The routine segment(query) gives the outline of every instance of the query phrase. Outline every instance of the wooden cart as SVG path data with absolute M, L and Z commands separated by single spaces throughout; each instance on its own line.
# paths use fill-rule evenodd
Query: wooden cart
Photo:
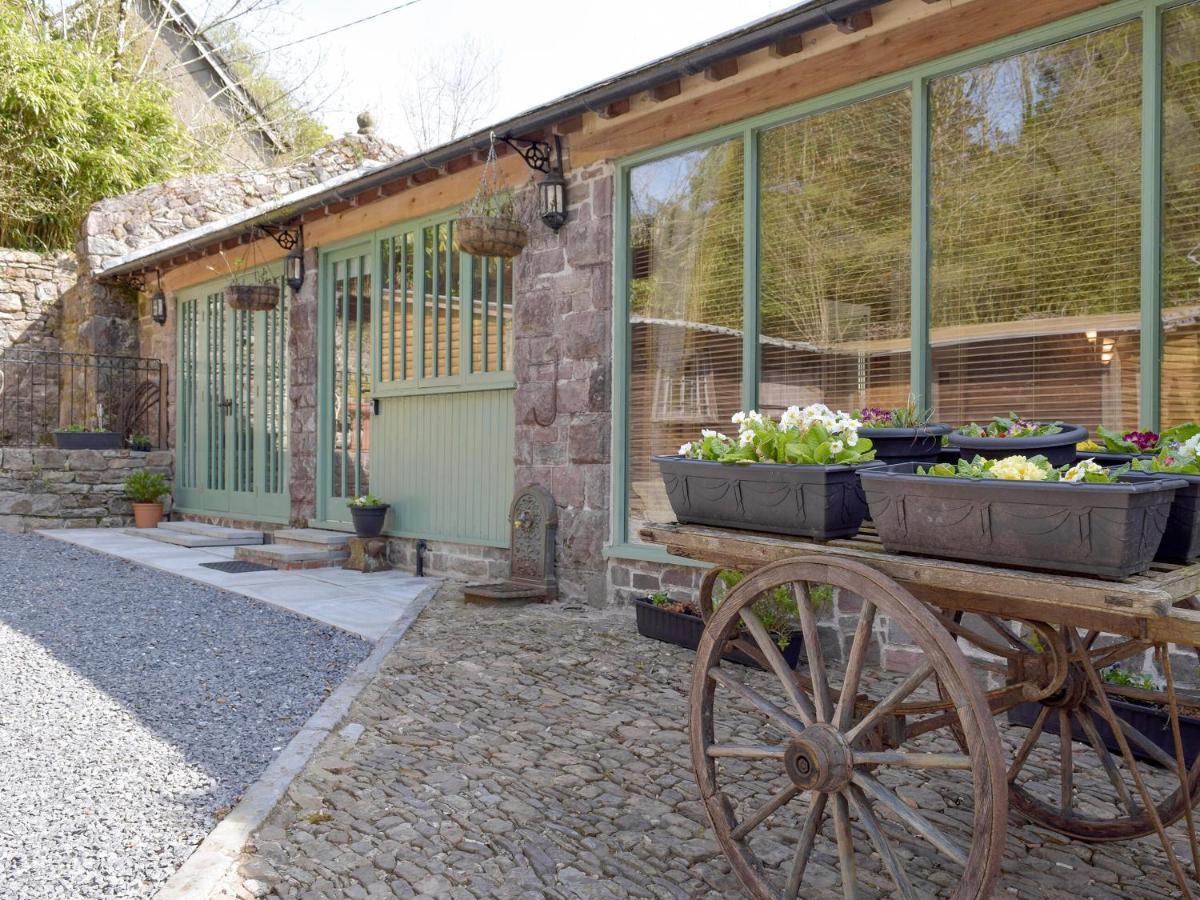
M 1156 565 L 1147 573 L 1116 582 L 886 553 L 869 527 L 855 539 L 822 542 L 706 527 L 668 524 L 643 527 L 641 537 L 677 555 L 710 563 L 699 598 L 707 625 L 695 659 L 690 696 L 690 743 L 696 778 L 711 823 L 732 867 L 750 895 L 759 898 L 802 897 L 814 845 L 830 817 L 843 895 L 857 896 L 860 875 L 889 876 L 897 895 L 916 898 L 909 871 L 913 866 L 942 867 L 959 879 L 953 897 L 987 897 L 999 870 L 1009 808 L 1050 829 L 1086 841 L 1117 841 L 1157 834 L 1183 896 L 1192 897 L 1200 864 L 1193 809 L 1200 796 L 1200 756 L 1188 763 L 1180 734 L 1180 709 L 1195 709 L 1198 697 L 1176 688 L 1167 642 L 1193 653 L 1200 644 L 1200 565 Z M 954 812 L 971 838 L 956 837 L 944 813 L 930 814 L 904 802 L 888 784 L 905 769 L 961 783 L 964 805 Z M 782 589 L 798 608 L 806 656 L 792 671 L 753 607 L 760 599 Z M 847 640 L 821 627 L 817 586 L 831 585 L 858 607 Z M 1161 689 L 1110 683 L 1103 670 L 1122 663 L 1138 668 L 1148 653 L 1156 653 L 1165 684 Z M 1125 702 L 1168 710 L 1169 737 L 1147 735 L 1119 712 Z M 1031 706 L 1037 712 L 1023 738 L 1005 747 L 994 717 Z M 757 658 L 767 675 L 720 661 L 729 642 Z M 748 573 L 713 610 L 713 588 L 724 568 Z M 889 835 L 886 819 L 921 838 L 931 860 Z M 1190 848 L 1177 852 L 1166 829 L 1183 819 Z M 921 649 L 884 660 L 889 635 Z M 1082 778 L 1099 779 L 1104 790 L 1079 789 Z M 907 676 L 883 671 L 896 662 L 907 663 Z M 855 848 L 854 828 L 871 840 Z

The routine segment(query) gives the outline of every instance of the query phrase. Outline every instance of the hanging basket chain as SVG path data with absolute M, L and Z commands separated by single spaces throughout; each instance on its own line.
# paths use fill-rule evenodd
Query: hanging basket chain
M 489 147 L 477 191 L 472 201 L 463 209 L 454 229 L 455 238 L 460 250 L 476 256 L 516 257 L 528 243 L 528 232 L 523 223 L 517 219 L 511 198 L 502 203 L 498 200 L 504 193 L 500 182 L 496 150 L 496 137 L 494 131 L 490 135 Z

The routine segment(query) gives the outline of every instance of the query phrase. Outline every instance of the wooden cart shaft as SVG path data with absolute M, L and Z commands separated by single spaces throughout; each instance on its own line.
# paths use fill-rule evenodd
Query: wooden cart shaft
M 800 556 L 822 556 L 858 560 L 893 578 L 918 598 L 944 610 L 986 613 L 1006 617 L 1059 624 L 1200 648 L 1200 611 L 1191 608 L 1192 599 L 1200 592 L 1200 562 L 1184 566 L 1155 563 L 1148 572 L 1119 581 L 1004 568 L 973 563 L 887 553 L 869 525 L 855 538 L 823 542 L 808 539 L 709 527 L 672 523 L 646 525 L 639 533 L 645 542 L 664 546 L 672 554 L 718 567 L 751 571 L 773 562 Z

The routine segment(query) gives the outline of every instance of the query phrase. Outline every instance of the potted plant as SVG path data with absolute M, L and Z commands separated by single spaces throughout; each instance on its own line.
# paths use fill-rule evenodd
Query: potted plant
M 54 446 L 59 449 L 70 450 L 92 449 L 97 450 L 113 450 L 122 448 L 121 434 L 98 427 L 89 428 L 81 424 L 72 424 L 53 432 Z
M 384 502 L 373 494 L 367 494 L 351 499 L 348 503 L 357 537 L 368 538 L 378 537 L 382 532 L 384 524 L 390 505 Z
M 825 540 L 855 535 L 867 511 L 857 473 L 868 466 L 878 466 L 870 440 L 858 436 L 859 422 L 844 412 L 835 412 L 820 403 L 802 409 L 794 406 L 785 411 L 778 422 L 755 411 L 735 413 L 731 421 L 740 428 L 736 439 L 711 430 L 703 430 L 700 440 L 684 444 L 677 455 L 656 457 L 673 510 L 679 522 L 804 536 Z
M 453 226 L 455 241 L 461 251 L 477 256 L 492 256 L 510 258 L 519 255 L 528 242 L 528 230 L 518 209 L 511 191 L 500 187 L 496 157 L 495 140 L 493 136 L 483 169 L 479 186 L 473 199 L 462 208 Z
M 1175 449 L 1200 432 L 1200 425 L 1189 422 L 1168 428 L 1160 434 L 1150 430 L 1140 431 L 1135 430 L 1120 434 L 1108 430 L 1101 426 L 1097 428 L 1097 437 L 1101 440 L 1090 439 L 1078 445 L 1077 450 L 1081 456 L 1090 456 L 1105 464 L 1118 464 L 1134 459 L 1148 459 L 1161 451 Z
M 1181 478 L 1187 485 L 1175 492 L 1162 540 L 1155 558 L 1162 561 L 1183 563 L 1200 557 L 1200 432 L 1181 443 L 1173 443 L 1170 449 L 1163 449 L 1156 456 L 1133 461 L 1134 470 L 1145 477 L 1176 480 Z
M 855 416 L 860 421 L 859 436 L 870 440 L 875 452 L 875 459 L 890 464 L 909 461 L 927 464 L 938 462 L 943 437 L 950 432 L 950 425 L 930 422 L 932 410 L 919 408 L 911 397 L 905 406 L 888 410 L 876 407 L 862 408 Z
M 1173 760 L 1176 751 L 1168 710 L 1159 704 L 1110 696 L 1108 700 L 1116 716 L 1125 721 Z M 1161 691 L 1151 676 L 1132 673 L 1116 665 L 1100 671 L 1101 678 L 1107 683 L 1143 691 Z M 1180 712 L 1179 721 L 1184 757 L 1189 769 L 1200 752 L 1200 718 Z M 1042 706 L 1035 702 L 1025 702 L 1014 707 L 1008 711 L 1008 721 L 1012 724 L 1025 727 L 1033 727 Z M 1108 722 L 1094 715 L 1092 721 L 1097 736 L 1110 752 L 1119 757 L 1122 751 Z M 1134 756 L 1147 762 L 1158 764 L 1154 756 L 1137 744 L 1129 741 L 1128 746 Z M 1043 732 L 1055 735 L 1060 733 L 1059 716 L 1051 715 L 1043 722 Z M 1073 718 L 1072 729 L 1075 742 L 1090 744 L 1090 738 L 1077 720 Z
M 152 448 L 152 442 L 148 435 L 140 434 L 132 434 L 129 439 L 129 446 L 131 451 L 138 452 L 149 452 Z
M 1076 445 L 1088 437 L 1088 431 L 1080 426 L 1056 422 L 1038 422 L 1025 419 L 1012 412 L 1007 417 L 995 416 L 989 424 L 981 425 L 973 422 L 955 429 L 948 436 L 949 445 L 958 448 L 964 458 L 980 456 L 986 459 L 1000 459 L 1016 454 L 1034 454 L 1044 456 L 1052 466 L 1063 466 L 1076 461 Z
M 638 631 L 642 636 L 693 650 L 697 648 L 704 626 L 703 618 L 693 604 L 672 599 L 664 592 L 660 591 L 634 600 Z M 794 668 L 804 645 L 796 605 L 786 587 L 779 586 L 754 604 L 753 610 L 775 639 L 786 662 Z M 723 655 L 724 659 L 747 666 L 762 667 L 752 656 L 734 646 L 728 646 Z M 725 570 L 720 573 L 720 583 L 726 593 L 744 577 L 743 573 L 733 570 Z M 812 595 L 814 606 L 828 605 L 833 591 L 827 586 L 821 586 L 826 591 Z M 714 596 L 714 608 L 723 597 Z
M 1096 577 L 1119 579 L 1147 569 L 1159 547 L 1175 492 L 1187 484 L 1181 479 L 1128 478 L 1125 467 L 1109 470 L 1090 460 L 1055 468 L 1045 457 L 1013 455 L 997 461 L 980 457 L 926 467 L 911 463 L 860 472 L 871 514 L 885 550 L 984 562 L 991 564 L 1087 574 Z
M 130 473 L 125 480 L 124 486 L 126 495 L 132 503 L 134 520 L 136 528 L 156 528 L 163 516 L 163 505 L 160 499 L 169 493 L 170 487 L 166 479 L 162 474 L 142 469 Z

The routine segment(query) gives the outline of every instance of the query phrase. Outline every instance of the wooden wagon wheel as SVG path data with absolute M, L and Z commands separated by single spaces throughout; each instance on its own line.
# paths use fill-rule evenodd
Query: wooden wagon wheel
M 762 567 L 738 584 L 713 613 L 697 650 L 690 697 L 690 742 L 695 773 L 707 814 L 739 880 L 757 900 L 797 897 L 807 873 L 814 882 L 836 868 L 845 897 L 857 896 L 860 877 L 877 879 L 886 892 L 917 898 L 908 869 L 959 871 L 956 898 L 986 897 L 999 866 L 1006 829 L 1004 769 L 999 736 L 982 693 L 963 654 L 932 612 L 891 579 L 860 563 L 828 557 L 801 557 Z M 829 584 L 863 599 L 844 668 L 827 665 L 809 585 Z M 932 817 L 906 804 L 890 784 L 905 769 L 910 776 L 923 770 L 945 780 L 955 803 L 970 795 L 975 802 L 961 837 L 946 833 L 944 816 Z M 762 594 L 787 585 L 796 601 L 804 642 L 806 676 L 789 668 L 764 624 L 750 607 Z M 935 694 L 939 684 L 957 713 L 968 753 L 940 752 L 955 747 L 948 720 L 940 733 L 924 733 L 921 745 L 909 740 L 895 713 L 920 691 Z M 925 656 L 912 658 L 913 671 L 906 678 L 883 672 L 877 664 L 881 628 L 901 627 Z M 721 663 L 723 644 L 740 619 L 770 669 L 766 674 Z M 857 864 L 874 849 L 884 872 Z M 924 842 L 935 848 L 934 856 L 906 848 Z M 867 838 L 855 848 L 855 828 Z

